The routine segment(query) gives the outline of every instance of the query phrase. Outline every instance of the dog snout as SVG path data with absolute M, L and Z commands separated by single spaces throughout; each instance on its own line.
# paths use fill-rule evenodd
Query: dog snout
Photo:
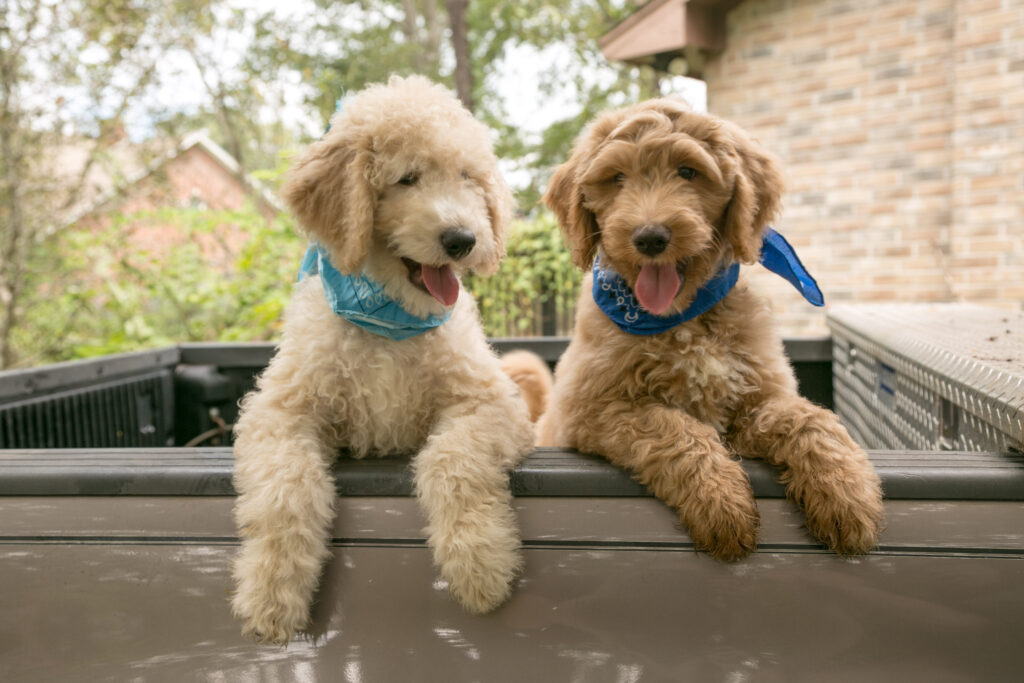
M 632 237 L 632 241 L 637 250 L 642 254 L 648 256 L 655 256 L 662 253 L 667 247 L 671 239 L 671 234 L 666 226 L 659 224 L 650 224 L 641 226 L 634 230 Z
M 441 245 L 449 257 L 457 260 L 466 256 L 473 248 L 476 242 L 475 236 L 471 230 L 461 227 L 453 227 L 443 231 L 439 237 Z

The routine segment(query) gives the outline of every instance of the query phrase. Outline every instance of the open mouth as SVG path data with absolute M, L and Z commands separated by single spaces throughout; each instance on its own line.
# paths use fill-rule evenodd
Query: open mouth
M 459 289 L 459 282 L 448 263 L 438 267 L 420 263 L 405 257 L 400 258 L 407 268 L 409 282 L 428 294 L 445 306 L 449 306 L 455 303 L 458 297 Z
M 646 310 L 655 315 L 663 315 L 671 306 L 672 302 L 680 290 L 684 281 L 685 263 L 646 263 L 641 266 L 634 288 L 634 292 L 638 301 Z

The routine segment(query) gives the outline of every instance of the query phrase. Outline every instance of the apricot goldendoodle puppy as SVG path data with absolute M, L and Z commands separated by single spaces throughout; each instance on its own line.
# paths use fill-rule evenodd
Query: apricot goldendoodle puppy
M 814 300 L 821 295 L 792 252 L 767 225 L 779 209 L 783 182 L 775 161 L 739 128 L 716 118 L 691 112 L 681 101 L 658 99 L 601 115 L 578 139 L 570 159 L 556 170 L 544 200 L 556 214 L 578 267 L 595 271 L 585 279 L 573 338 L 558 366 L 550 406 L 538 425 L 540 445 L 565 446 L 602 455 L 627 470 L 676 510 L 697 546 L 723 560 L 736 560 L 755 550 L 759 519 L 748 478 L 733 454 L 762 458 L 782 468 L 788 494 L 805 510 L 809 531 L 841 555 L 866 552 L 876 544 L 883 512 L 880 482 L 865 455 L 831 413 L 798 396 L 794 376 L 773 327 L 769 307 L 738 277 L 739 263 L 767 262 L 768 251 L 806 296 Z
M 262 641 L 285 642 L 307 625 L 311 602 L 328 549 L 336 495 L 330 466 L 342 448 L 352 457 L 413 453 L 414 487 L 428 521 L 428 541 L 441 574 L 456 599 L 471 612 L 487 612 L 506 599 L 520 564 L 519 538 L 508 483 L 508 470 L 531 449 L 533 435 L 525 404 L 484 339 L 473 298 L 461 288 L 457 275 L 469 269 L 492 274 L 503 254 L 503 236 L 511 214 L 511 196 L 499 174 L 487 131 L 445 89 L 417 76 L 368 88 L 346 101 L 325 136 L 309 148 L 293 168 L 282 194 L 314 242 L 305 260 L 303 277 L 287 310 L 281 346 L 252 393 L 245 398 L 236 428 L 235 456 L 236 518 L 243 544 L 234 564 L 233 612 L 243 621 L 243 633 Z

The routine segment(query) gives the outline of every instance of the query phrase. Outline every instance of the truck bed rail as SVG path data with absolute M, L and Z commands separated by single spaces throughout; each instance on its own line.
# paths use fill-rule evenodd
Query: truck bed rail
M 0 450 L 0 496 L 34 496 L 230 496 L 235 494 L 231 481 L 233 460 L 230 448 L 165 448 L 157 449 Z M 882 480 L 887 499 L 1024 501 L 1024 455 L 970 452 L 869 451 L 869 455 Z M 527 458 L 511 472 L 511 487 L 516 496 L 572 497 L 577 496 L 610 497 L 650 496 L 646 489 L 624 471 L 597 457 L 554 448 L 543 448 Z M 354 459 L 341 457 L 334 468 L 339 496 L 411 496 L 413 487 L 408 457 Z M 757 498 L 786 497 L 776 471 L 763 461 L 742 460 Z

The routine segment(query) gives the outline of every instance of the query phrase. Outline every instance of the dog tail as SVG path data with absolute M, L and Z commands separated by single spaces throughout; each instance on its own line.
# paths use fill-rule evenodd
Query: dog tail
M 531 421 L 536 422 L 546 410 L 552 389 L 553 381 L 552 374 L 546 363 L 536 354 L 528 351 L 516 350 L 501 356 L 501 368 L 519 387 L 528 407 Z

